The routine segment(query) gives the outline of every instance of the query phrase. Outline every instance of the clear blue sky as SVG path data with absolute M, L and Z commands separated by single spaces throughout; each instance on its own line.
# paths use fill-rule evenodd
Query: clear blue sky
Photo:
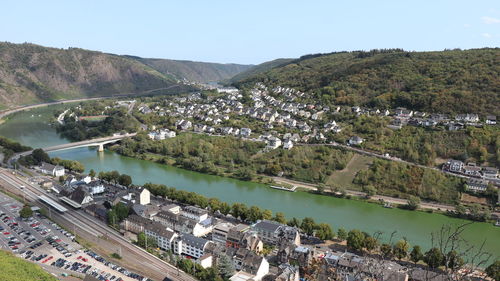
M 450 48 L 500 47 L 500 0 L 398 0 L 388 1 L 380 0 L 318 1 L 268 0 L 264 1 L 256 0 L 241 1 L 237 0 L 130 1 L 124 0 L 118 1 L 68 0 L 2 1 L 0 21 L 0 40 L 18 43 L 29 42 L 52 47 L 78 47 L 106 52 L 152 57 L 230 63 L 228 62 L 255 64 L 281 57 L 296 57 L 311 53 L 380 48 L 403 48 L 409 50 L 439 50 Z

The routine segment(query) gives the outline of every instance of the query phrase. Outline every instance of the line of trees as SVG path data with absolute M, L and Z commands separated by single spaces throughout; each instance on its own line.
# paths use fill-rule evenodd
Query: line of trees
M 120 185 L 128 187 L 132 185 L 132 177 L 126 174 L 120 174 L 118 171 L 114 170 L 113 171 L 105 172 L 102 171 L 98 173 L 97 177 L 102 180 L 115 184 L 120 184 Z M 90 173 L 91 173 L 95 175 L 95 171 L 94 173 L 92 169 Z
M 32 148 L 31 147 L 22 145 L 19 143 L 10 139 L 0 136 L 0 150 L 4 155 L 4 160 L 3 158 L 4 163 L 6 163 L 8 159 L 14 155 L 16 153 L 27 151 L 31 150 Z
M 66 160 L 58 158 L 59 157 L 51 158 L 42 148 L 38 148 L 33 150 L 33 152 L 29 155 L 24 156 L 19 158 L 19 163 L 26 166 L 34 166 L 39 165 L 44 162 L 62 166 L 66 169 L 74 172 L 81 173 L 86 169 L 83 164 L 75 160 Z

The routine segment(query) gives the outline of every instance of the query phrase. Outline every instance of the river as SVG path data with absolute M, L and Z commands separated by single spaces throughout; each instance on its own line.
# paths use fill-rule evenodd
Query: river
M 394 230 L 396 239 L 406 238 L 413 245 L 417 244 L 427 249 L 431 246 L 431 234 L 447 224 L 456 225 L 466 221 L 437 214 L 396 209 L 387 209 L 375 204 L 352 200 L 315 195 L 304 192 L 286 192 L 272 189 L 265 185 L 241 181 L 189 171 L 173 167 L 122 156 L 109 151 L 98 153 L 95 149 L 85 148 L 50 153 L 52 157 L 76 160 L 84 164 L 87 170 L 104 171 L 116 170 L 131 175 L 135 184 L 142 184 L 146 182 L 159 183 L 185 190 L 197 192 L 208 197 L 216 197 L 229 203 L 239 202 L 285 213 L 287 218 L 296 217 L 300 218 L 311 217 L 317 222 L 327 222 L 336 230 L 340 227 L 347 229 L 358 229 L 371 233 L 382 230 L 385 240 Z M 35 148 L 49 146 L 68 142 L 68 140 L 61 138 L 48 123 L 55 109 L 63 109 L 68 105 L 58 105 L 12 114 L 4 124 L 0 125 L 0 135 L 8 137 Z M 487 223 L 474 223 L 467 228 L 463 235 L 465 239 L 476 245 L 480 245 L 484 241 L 487 250 L 497 256 L 500 252 L 500 228 Z

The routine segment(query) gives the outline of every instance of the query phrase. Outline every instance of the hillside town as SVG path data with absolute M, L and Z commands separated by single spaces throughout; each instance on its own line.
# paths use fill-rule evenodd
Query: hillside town
M 387 159 L 402 160 L 387 153 L 379 153 L 363 147 L 364 139 L 357 135 L 351 135 L 343 142 L 339 143 L 336 135 L 342 132 L 345 121 L 338 122 L 334 120 L 340 115 L 347 116 L 348 120 L 363 116 L 374 116 L 388 120 L 388 128 L 398 130 L 405 126 L 414 126 L 426 128 L 439 128 L 450 131 L 464 130 L 468 127 L 496 126 L 496 116 L 486 116 L 482 119 L 476 114 L 459 114 L 452 116 L 445 114 L 432 114 L 400 108 L 380 110 L 375 108 L 369 108 L 342 106 L 323 106 L 319 103 L 307 102 L 299 102 L 307 97 L 306 93 L 290 88 L 278 86 L 270 89 L 262 83 L 257 83 L 249 92 L 249 96 L 245 96 L 236 88 L 226 87 L 212 88 L 222 95 L 204 96 L 200 93 L 190 94 L 186 96 L 167 99 L 162 102 L 139 103 L 135 100 L 116 102 L 116 107 L 125 107 L 129 110 L 136 105 L 134 110 L 143 115 L 169 116 L 176 120 L 174 126 L 166 126 L 161 124 L 149 125 L 141 125 L 141 129 L 148 131 L 148 137 L 153 140 L 162 140 L 175 137 L 178 132 L 191 132 L 216 136 L 233 136 L 247 140 L 266 143 L 266 151 L 280 148 L 288 150 L 297 145 L 314 144 L 324 144 L 356 148 Z M 472 177 L 471 182 L 479 182 L 483 185 L 491 184 L 495 187 L 499 186 L 498 168 L 470 163 L 465 166 L 466 170 L 449 169 L 449 163 L 457 160 L 451 159 L 442 166 L 442 170 L 466 177 Z M 484 192 L 485 188 L 476 188 L 469 184 L 471 192 Z M 237 127 L 230 124 L 252 124 L 248 127 Z

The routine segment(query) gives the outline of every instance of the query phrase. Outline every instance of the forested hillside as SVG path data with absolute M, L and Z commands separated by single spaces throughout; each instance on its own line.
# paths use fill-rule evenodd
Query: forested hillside
M 155 89 L 167 89 L 171 91 L 186 90 L 186 86 L 179 86 L 175 78 L 161 73 L 135 60 L 120 56 L 75 48 L 65 49 L 49 48 L 31 44 L 0 43 L 0 107 L 4 108 L 16 105 L 31 104 L 56 100 L 96 96 L 103 96 L 116 94 L 139 93 Z
M 280 59 L 277 59 L 260 64 L 252 67 L 247 70 L 233 76 L 229 81 L 231 83 L 236 83 L 263 72 L 270 70 L 270 69 L 284 65 L 294 60 L 295 59 L 291 59 L 284 58 Z
M 421 111 L 451 113 L 477 113 L 483 115 L 500 113 L 500 48 L 493 49 L 451 50 L 436 52 L 408 52 L 401 50 L 376 50 L 368 52 L 343 52 L 327 54 L 309 55 L 236 82 L 236 86 L 243 87 L 252 85 L 256 82 L 264 82 L 269 86 L 279 85 L 291 87 L 310 93 L 309 98 L 322 101 L 326 105 L 332 104 L 343 105 L 363 105 L 381 108 L 393 108 L 401 106 Z
M 216 82 L 232 78 L 234 75 L 252 68 L 252 65 L 230 64 L 210 63 L 190 61 L 162 59 L 142 58 L 132 57 L 141 62 L 166 75 L 170 75 L 180 80 L 186 79 L 190 81 L 199 82 Z

